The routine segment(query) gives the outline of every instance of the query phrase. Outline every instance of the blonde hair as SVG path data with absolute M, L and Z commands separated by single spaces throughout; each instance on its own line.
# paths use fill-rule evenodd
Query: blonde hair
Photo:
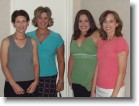
M 52 13 L 49 7 L 45 7 L 39 6 L 41 7 L 36 8 L 34 12 L 34 18 L 32 19 L 32 23 L 35 27 L 39 27 L 38 26 L 36 22 L 36 20 L 44 11 L 48 16 L 49 20 L 48 27 L 49 27 L 53 26 L 54 22 L 52 16 L 51 18 L 52 14 Z

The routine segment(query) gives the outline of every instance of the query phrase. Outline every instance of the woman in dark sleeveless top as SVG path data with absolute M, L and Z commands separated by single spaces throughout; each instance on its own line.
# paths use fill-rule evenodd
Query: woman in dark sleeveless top
M 2 69 L 4 74 L 6 78 L 4 92 L 4 96 L 7 97 L 32 97 L 37 96 L 37 91 L 36 89 L 38 84 L 39 76 L 39 66 L 38 62 L 37 45 L 35 40 L 26 36 L 25 33 L 26 30 L 29 24 L 29 16 L 26 11 L 22 10 L 17 10 L 13 12 L 11 19 L 13 25 L 16 30 L 14 34 L 7 37 L 8 38 L 3 39 L 1 49 L 1 59 Z

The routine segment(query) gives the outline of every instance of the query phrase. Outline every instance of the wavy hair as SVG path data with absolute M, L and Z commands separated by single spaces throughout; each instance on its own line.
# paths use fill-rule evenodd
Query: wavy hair
M 49 27 L 53 26 L 54 22 L 52 16 L 51 18 L 52 14 L 52 13 L 49 7 L 45 7 L 39 6 L 41 7 L 36 8 L 34 12 L 34 18 L 32 19 L 32 23 L 35 27 L 39 27 L 38 26 L 36 22 L 36 20 L 44 11 L 48 16 L 49 20 L 48 27 Z
M 105 21 L 108 14 L 112 14 L 113 15 L 115 19 L 118 24 L 118 26 L 116 28 L 115 32 L 115 36 L 120 37 L 118 36 L 123 36 L 123 34 L 121 33 L 123 25 L 123 23 L 119 16 L 117 12 L 111 10 L 107 10 L 105 11 L 100 15 L 99 20 L 99 21 L 101 28 L 99 29 L 100 37 L 102 37 L 103 40 L 106 40 L 108 36 L 107 35 L 103 28 L 103 22 Z

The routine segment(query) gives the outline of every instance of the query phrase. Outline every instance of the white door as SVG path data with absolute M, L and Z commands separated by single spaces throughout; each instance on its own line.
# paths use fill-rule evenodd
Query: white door
M 69 93 L 69 89 L 67 79 L 67 64 L 68 56 L 67 52 L 69 51 L 67 48 L 69 44 L 70 43 L 66 43 L 69 42 L 69 36 L 71 36 L 72 31 L 70 30 L 72 30 L 71 26 L 72 16 L 72 0 L 11 0 L 11 13 L 12 15 L 13 11 L 19 9 L 23 9 L 27 11 L 31 19 L 33 18 L 33 14 L 35 9 L 39 6 L 48 6 L 52 11 L 52 17 L 54 20 L 54 26 L 51 27 L 51 29 L 61 34 L 61 35 L 65 42 L 65 60 L 66 64 L 65 71 L 65 76 L 64 83 L 65 81 L 64 91 L 62 91 L 62 96 L 64 97 L 73 96 L 71 95 L 73 94 Z M 34 30 L 36 28 L 31 24 L 31 20 L 30 23 L 30 24 L 27 30 L 27 32 L 30 31 Z M 12 25 L 11 26 L 10 32 L 13 33 L 14 31 L 14 29 Z

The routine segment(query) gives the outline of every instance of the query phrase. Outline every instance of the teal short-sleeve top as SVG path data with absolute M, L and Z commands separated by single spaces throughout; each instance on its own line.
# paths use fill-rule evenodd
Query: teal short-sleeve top
M 61 35 L 53 31 L 50 31 L 50 33 L 46 39 L 41 43 L 39 41 L 36 35 L 36 30 L 34 31 L 26 33 L 28 34 L 26 35 L 33 38 L 37 41 L 38 49 L 39 64 L 40 66 L 40 77 L 51 76 L 56 75 L 58 71 L 56 65 L 55 56 L 56 58 L 57 49 L 61 47 L 64 43 L 64 42 L 61 36 L 59 36 Z

